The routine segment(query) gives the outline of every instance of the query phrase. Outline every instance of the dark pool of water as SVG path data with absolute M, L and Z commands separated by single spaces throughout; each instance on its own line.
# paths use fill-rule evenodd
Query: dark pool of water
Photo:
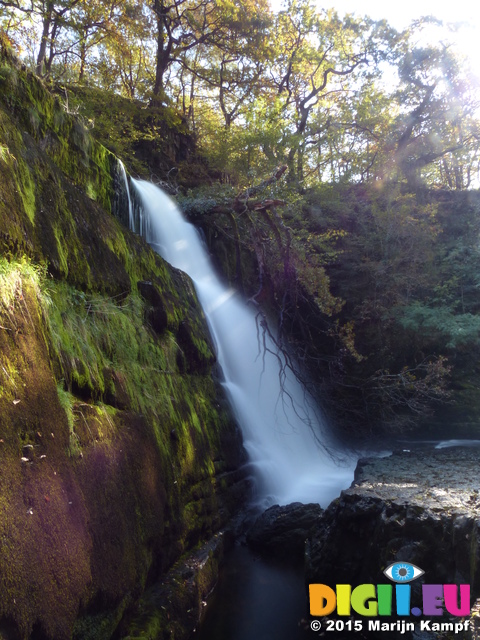
M 306 640 L 314 635 L 309 629 L 308 598 L 305 588 L 302 566 L 293 566 L 277 561 L 269 561 L 257 556 L 246 547 L 238 545 L 227 555 L 215 594 L 210 603 L 202 626 L 194 636 L 195 640 Z

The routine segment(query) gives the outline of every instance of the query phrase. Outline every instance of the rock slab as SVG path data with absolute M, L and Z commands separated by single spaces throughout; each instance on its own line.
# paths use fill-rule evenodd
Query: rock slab
M 480 594 L 480 463 L 480 448 L 456 448 L 404 451 L 395 453 L 389 457 L 364 459 L 359 462 L 353 485 L 330 505 L 307 542 L 307 582 L 330 584 L 345 583 L 354 584 L 384 582 L 383 570 L 395 561 L 411 562 L 425 571 L 424 581 L 431 584 L 444 583 L 470 583 L 475 597 Z

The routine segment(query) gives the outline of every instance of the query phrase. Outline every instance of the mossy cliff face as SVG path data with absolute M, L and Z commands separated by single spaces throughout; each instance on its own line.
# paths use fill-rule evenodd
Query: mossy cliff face
M 109 213 L 113 192 L 112 166 L 116 159 L 93 140 L 76 120 L 69 116 L 36 78 L 22 70 L 2 44 L 0 70 L 0 639 L 27 639 L 110 638 L 121 620 L 145 590 L 184 554 L 208 538 L 223 525 L 238 503 L 242 486 L 236 470 L 243 460 L 237 430 L 224 408 L 224 400 L 211 375 L 215 362 L 206 327 L 189 278 L 165 264 L 142 240 L 124 229 Z
M 205 169 L 196 157 L 194 139 L 184 118 L 174 109 L 168 106 L 148 107 L 142 102 L 120 96 L 91 86 L 68 85 L 55 87 L 61 101 L 68 101 L 69 108 L 75 111 L 91 126 L 97 139 L 128 165 L 131 173 L 146 176 L 153 175 L 167 182 L 172 175 L 177 184 L 181 186 L 192 184 L 192 180 L 204 177 Z M 105 101 L 108 101 L 109 108 L 105 109 Z

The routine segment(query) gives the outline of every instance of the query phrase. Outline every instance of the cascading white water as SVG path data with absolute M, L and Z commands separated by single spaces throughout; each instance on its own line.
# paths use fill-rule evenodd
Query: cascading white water
M 119 166 L 126 192 L 128 204 L 128 212 L 129 226 L 130 230 L 136 232 L 133 211 L 133 207 L 130 192 L 129 183 L 126 172 L 125 167 L 122 161 L 118 158 L 118 166 Z
M 258 501 L 265 505 L 269 503 L 287 504 L 294 501 L 319 503 L 325 506 L 351 483 L 356 460 L 329 454 L 324 449 L 332 445 L 317 407 L 285 364 L 285 359 L 259 325 L 255 313 L 237 293 L 224 285 L 214 271 L 205 246 L 197 230 L 186 221 L 175 203 L 166 194 L 153 184 L 143 181 L 131 180 L 141 200 L 146 220 L 143 225 L 145 238 L 160 255 L 173 266 L 186 272 L 193 280 L 199 300 L 204 310 L 217 351 L 217 358 L 224 375 L 224 387 L 243 434 L 244 444 L 255 471 Z

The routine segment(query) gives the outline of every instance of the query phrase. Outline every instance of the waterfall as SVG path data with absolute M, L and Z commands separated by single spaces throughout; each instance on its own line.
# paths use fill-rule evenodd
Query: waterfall
M 129 229 L 135 232 L 139 232 L 135 227 L 135 222 L 134 218 L 132 198 L 131 197 L 129 183 L 125 167 L 123 163 L 120 159 L 117 159 L 118 164 L 120 171 L 127 198 L 128 208 L 128 223 Z
M 186 272 L 193 280 L 199 300 L 203 308 L 216 349 L 217 359 L 223 373 L 223 386 L 241 430 L 256 481 L 258 502 L 265 506 L 275 503 L 286 504 L 294 501 L 319 503 L 325 506 L 351 483 L 356 459 L 345 459 L 343 452 L 332 455 L 326 452 L 335 447 L 317 406 L 286 365 L 285 358 L 258 322 L 255 311 L 232 289 L 224 285 L 213 269 L 207 249 L 195 227 L 186 221 L 174 201 L 156 186 L 145 181 L 131 180 L 141 202 L 146 220 L 143 231 L 147 242 L 171 265 Z

